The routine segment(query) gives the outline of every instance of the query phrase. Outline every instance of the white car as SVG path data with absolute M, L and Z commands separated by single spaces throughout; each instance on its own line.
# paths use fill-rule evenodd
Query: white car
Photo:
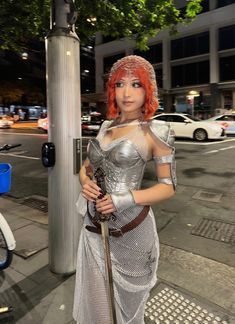
M 48 132 L 48 119 L 47 117 L 45 118 L 39 118 L 37 122 L 37 125 L 38 129 L 42 129 L 44 132 Z
M 224 114 L 215 116 L 205 121 L 210 122 L 215 122 L 220 125 L 224 127 L 226 135 L 227 134 L 235 134 L 235 113 L 226 113 Z
M 12 120 L 8 120 L 10 119 L 6 117 L 8 116 L 0 116 L 0 128 L 10 128 L 13 124 L 14 123 Z
M 208 139 L 223 139 L 226 137 L 224 129 L 222 126 L 215 124 L 217 123 L 208 122 L 195 118 L 191 115 L 179 113 L 163 113 L 153 117 L 155 120 L 159 120 L 164 121 L 170 124 L 174 132 L 176 137 L 181 137 L 190 138 L 194 139 L 198 141 L 204 141 Z

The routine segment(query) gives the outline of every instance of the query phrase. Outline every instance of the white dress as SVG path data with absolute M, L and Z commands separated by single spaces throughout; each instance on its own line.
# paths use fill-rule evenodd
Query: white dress
M 149 150 L 146 138 L 146 132 L 151 132 L 158 147 L 159 156 L 155 157 L 158 180 L 160 182 L 169 183 L 171 177 L 175 184 L 174 150 L 171 145 L 173 138 L 168 126 L 154 121 L 136 126 L 128 134 L 105 145 L 105 137 L 110 121 L 105 121 L 96 139 L 90 140 L 87 151 L 90 162 L 94 170 L 101 166 L 106 173 L 105 181 L 107 192 L 117 192 L 140 189 L 145 168 L 147 161 L 153 158 Z M 119 237 L 110 236 L 110 244 L 115 300 L 115 306 L 118 324 L 144 324 L 144 308 L 151 289 L 156 283 L 156 273 L 159 255 L 159 242 L 153 213 L 151 207 L 148 215 L 141 224 L 134 229 Z M 84 225 L 81 232 L 77 258 L 77 266 L 73 317 L 78 324 L 111 324 L 105 283 L 105 268 L 102 243 L 100 234 L 90 232 L 84 226 L 93 224 L 86 213 L 84 220 Z M 121 213 L 115 213 L 116 220 L 110 220 L 109 224 L 110 228 L 120 228 L 138 216 L 144 206 L 135 206 L 125 210 Z M 169 164 L 169 178 L 161 178 L 161 166 L 163 162 Z M 88 208 L 92 214 L 93 207 L 91 203 Z M 79 208 L 84 209 L 80 204 Z

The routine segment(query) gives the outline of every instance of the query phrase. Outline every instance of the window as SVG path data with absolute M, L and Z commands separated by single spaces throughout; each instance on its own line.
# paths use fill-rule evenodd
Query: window
M 224 115 L 224 116 L 217 118 L 217 120 L 226 121 L 234 121 L 235 119 L 235 117 L 234 119 L 232 115 Z
M 104 57 L 104 73 L 108 73 L 110 70 L 113 64 L 119 59 L 120 59 L 125 56 L 125 52 L 121 53 L 111 56 L 107 57 Z
M 105 43 L 110 42 L 116 40 L 118 39 L 112 36 L 105 36 L 103 35 L 102 43 Z
M 205 32 L 199 34 L 174 40 L 171 41 L 171 59 L 176 59 L 193 56 L 208 53 L 209 51 L 209 32 Z
M 183 123 L 185 122 L 185 118 L 181 116 L 177 115 L 168 115 L 167 118 L 167 122 L 176 122 Z
M 193 35 L 192 37 L 188 37 L 183 40 L 184 51 L 184 55 L 185 57 L 189 57 L 192 56 L 197 55 L 197 41 L 196 43 L 195 38 Z
M 202 8 L 201 14 L 202 13 L 209 11 L 209 0 L 205 0 L 200 3 L 200 4 Z
M 190 85 L 209 83 L 209 61 L 201 61 L 203 62 L 199 62 L 181 65 L 172 67 L 172 87 L 180 87 Z
M 235 3 L 235 0 L 217 0 L 217 6 L 218 8 L 223 7 L 228 5 L 233 4 Z
M 192 63 L 190 64 L 184 65 L 184 81 L 186 85 L 191 85 L 199 83 L 197 81 L 198 78 L 197 73 L 198 64 Z
M 145 51 L 141 51 L 137 49 L 134 50 L 134 54 L 137 55 L 141 56 L 147 60 L 151 63 L 154 64 L 154 63 L 158 63 L 162 62 L 162 44 L 160 43 L 158 44 L 157 44 L 149 46 L 149 50 Z
M 209 61 L 203 61 L 198 63 L 197 64 L 197 83 L 200 84 L 204 84 L 209 82 Z
M 220 67 L 220 81 L 228 81 L 235 80 L 235 55 L 233 56 L 232 56 L 220 58 L 220 63 L 219 61 Z
M 155 72 L 157 84 L 158 88 L 162 88 L 163 86 L 163 79 L 162 81 L 163 77 L 163 70 L 160 68 L 156 69 L 155 68 Z
M 158 115 L 156 119 L 159 120 L 166 121 L 167 120 L 167 116 L 163 115 L 159 116 Z
M 235 48 L 235 25 L 230 25 L 232 26 L 227 26 L 219 29 L 219 50 L 223 50 L 233 48 Z

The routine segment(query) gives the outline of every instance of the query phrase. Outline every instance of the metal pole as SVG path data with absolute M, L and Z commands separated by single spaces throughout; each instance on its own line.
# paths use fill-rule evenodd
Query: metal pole
M 75 140 L 81 138 L 81 111 L 80 88 L 80 46 L 78 37 L 73 31 L 67 20 L 68 15 L 71 5 L 63 0 L 52 0 L 52 29 L 49 33 L 46 40 L 47 86 L 47 100 L 49 127 L 49 141 L 55 144 L 56 157 L 55 166 L 50 168 L 48 172 L 48 190 L 49 212 L 49 264 L 51 271 L 60 274 L 68 274 L 74 272 L 76 267 L 76 258 L 78 238 L 81 226 L 78 215 L 75 208 L 75 204 L 79 194 L 80 188 L 78 176 L 78 168 L 74 168 L 74 154 L 78 154 L 74 144 Z M 76 156 L 77 160 L 80 158 Z

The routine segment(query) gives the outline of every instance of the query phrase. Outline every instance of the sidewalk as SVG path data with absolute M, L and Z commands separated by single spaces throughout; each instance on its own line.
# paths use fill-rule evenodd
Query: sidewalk
M 161 254 L 158 272 L 158 282 L 152 291 L 146 309 L 146 324 L 155 323 L 172 323 L 235 324 L 235 235 L 234 217 L 235 205 L 230 203 L 235 199 L 235 193 L 224 194 L 217 191 L 211 192 L 201 191 L 201 188 L 179 186 L 177 193 L 172 199 L 153 207 L 155 213 L 161 245 Z M 0 303 L 14 306 L 14 312 L 0 316 L 0 323 L 22 323 L 63 324 L 74 323 L 72 319 L 72 312 L 74 281 L 74 275 L 65 277 L 53 274 L 48 270 L 47 213 L 26 206 L 9 198 L 0 198 L 0 208 L 14 232 L 17 242 L 17 247 L 12 266 L 0 275 Z M 212 230 L 209 234 L 214 239 L 202 237 L 210 226 Z M 199 235 L 191 234 L 196 228 L 200 222 Z M 203 227 L 202 218 L 209 222 Z M 151 185 L 151 181 L 145 181 L 145 185 Z M 211 225 L 210 220 L 216 221 Z
M 15 123 L 11 126 L 11 128 L 16 129 L 37 129 L 37 121 L 19 121 Z

